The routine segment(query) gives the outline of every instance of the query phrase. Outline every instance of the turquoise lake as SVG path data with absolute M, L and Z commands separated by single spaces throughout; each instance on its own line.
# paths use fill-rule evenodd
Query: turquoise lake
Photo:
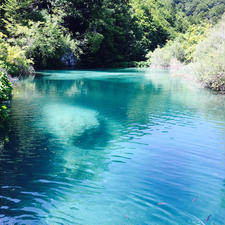
M 11 104 L 10 121 L 6 131 L 8 139 L 0 148 L 0 224 L 15 225 L 154 225 L 225 225 L 225 97 L 193 85 L 182 79 L 171 75 L 166 71 L 156 71 L 145 69 L 117 69 L 113 70 L 60 70 L 44 71 L 36 77 L 20 81 L 15 89 Z

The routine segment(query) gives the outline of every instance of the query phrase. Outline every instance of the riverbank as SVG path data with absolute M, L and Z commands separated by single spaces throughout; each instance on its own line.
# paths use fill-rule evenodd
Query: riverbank
M 169 71 L 171 75 L 171 76 L 178 77 L 185 80 L 193 85 L 198 87 L 201 88 L 209 89 L 215 92 L 216 93 L 225 95 L 225 86 L 223 85 L 218 88 L 217 87 L 213 88 L 209 85 L 206 85 L 205 82 L 200 80 L 197 75 L 193 64 L 189 64 L 187 65 L 183 64 L 180 62 L 175 58 L 173 59 L 172 59 L 169 66 L 167 67 L 153 65 L 149 67 L 152 69 L 165 69 Z
M 221 93 L 225 93 L 225 14 L 219 23 L 212 27 L 207 24 L 201 24 L 196 26 L 192 26 L 186 33 L 179 36 L 173 41 L 169 41 L 164 47 L 160 48 L 159 47 L 151 53 L 149 55 L 149 60 L 153 68 L 157 67 L 170 69 L 174 74 L 185 77 L 187 79 L 199 82 L 203 87 L 208 88 Z

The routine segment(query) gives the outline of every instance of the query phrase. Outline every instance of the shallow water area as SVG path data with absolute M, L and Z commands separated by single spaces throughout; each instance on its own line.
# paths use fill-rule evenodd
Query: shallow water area
M 225 97 L 194 86 L 183 80 L 172 76 L 166 71 L 143 69 L 117 69 L 113 70 L 62 70 L 42 71 L 39 76 L 21 81 L 17 86 L 12 100 L 9 125 L 5 134 L 7 138 L 0 148 L 0 224 L 30 224 L 97 225 L 200 225 L 206 224 L 217 225 L 225 225 Z

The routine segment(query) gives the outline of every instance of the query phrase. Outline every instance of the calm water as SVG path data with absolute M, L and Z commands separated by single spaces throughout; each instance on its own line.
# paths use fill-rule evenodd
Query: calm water
M 14 93 L 11 108 L 11 119 L 8 130 L 8 140 L 0 149 L 0 224 L 70 225 L 74 224 L 91 225 L 200 225 L 204 224 L 225 225 L 225 96 L 217 95 L 188 84 L 178 78 L 171 77 L 167 72 L 129 69 L 125 70 L 83 71 L 45 71 L 42 76 L 20 82 Z

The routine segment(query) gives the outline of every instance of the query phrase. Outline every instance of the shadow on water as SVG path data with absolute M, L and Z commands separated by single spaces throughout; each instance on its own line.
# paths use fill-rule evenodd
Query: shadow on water
M 108 142 L 113 138 L 113 135 L 109 133 L 109 128 L 107 128 L 108 124 L 107 123 L 104 119 L 100 119 L 99 117 L 98 122 L 99 120 L 99 125 L 96 127 L 85 130 L 82 134 L 71 139 L 74 145 L 75 146 L 83 149 L 87 149 L 100 148 L 107 147 Z

